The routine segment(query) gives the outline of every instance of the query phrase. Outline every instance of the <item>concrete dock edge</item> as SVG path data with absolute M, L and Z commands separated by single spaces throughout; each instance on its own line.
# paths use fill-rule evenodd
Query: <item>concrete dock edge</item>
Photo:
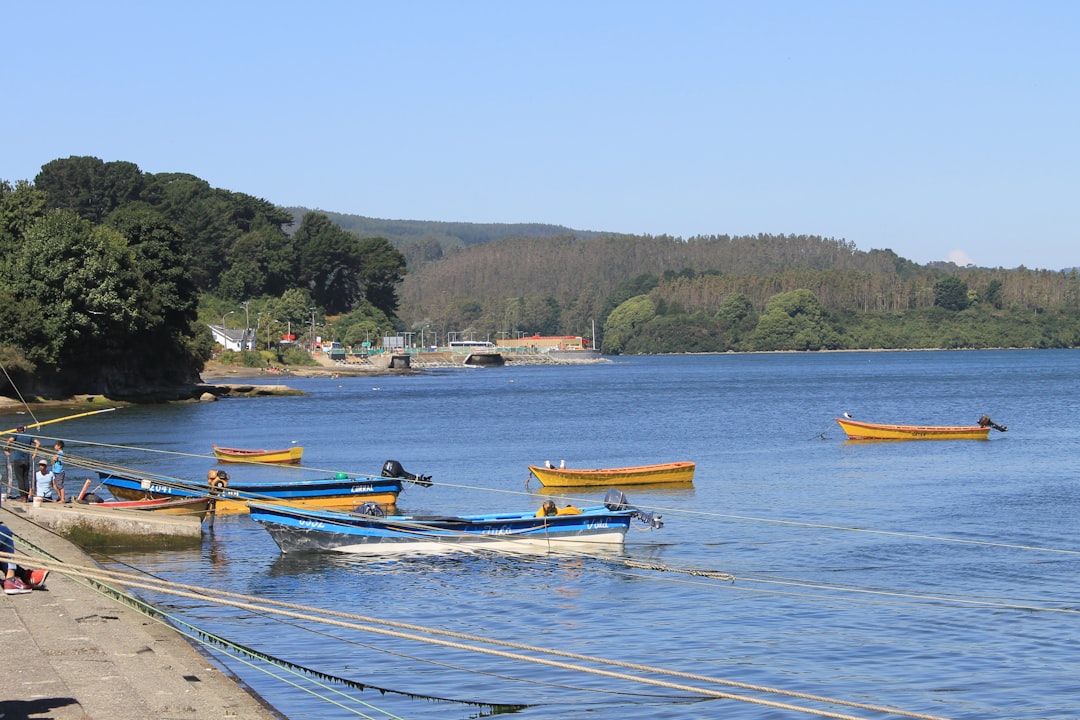
M 0 644 L 5 656 L 0 664 L 0 718 L 53 718 L 57 720 L 144 720 L 148 718 L 267 720 L 284 717 L 201 652 L 173 628 L 148 617 L 102 594 L 82 581 L 53 570 L 48 578 L 46 590 L 19 595 L 0 595 Z M 0 520 L 14 533 L 17 552 L 34 555 L 27 545 L 39 548 L 60 562 L 87 566 L 97 565 L 89 555 L 57 534 L 30 521 L 20 504 L 6 501 L 0 509 Z

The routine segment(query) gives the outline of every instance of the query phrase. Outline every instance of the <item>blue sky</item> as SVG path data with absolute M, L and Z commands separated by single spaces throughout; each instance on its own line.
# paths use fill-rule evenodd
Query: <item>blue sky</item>
M 961 264 L 1058 269 L 1080 265 L 1080 2 L 588 2 L 246 2 L 62 2 L 4 3 L 4 101 L 0 121 L 0 180 L 33 179 L 43 163 L 77 154 L 134 162 L 145 172 L 188 172 L 220 187 L 291 205 L 391 219 L 559 224 L 578 229 L 675 236 L 771 233 L 809 234 L 848 240 L 862 250 L 887 248 L 919 263 L 951 259 Z

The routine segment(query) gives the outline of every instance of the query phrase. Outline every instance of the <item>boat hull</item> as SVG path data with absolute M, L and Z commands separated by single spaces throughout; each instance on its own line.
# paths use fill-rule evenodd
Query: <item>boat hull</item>
M 351 510 L 366 502 L 371 502 L 384 506 L 393 506 L 402 487 L 400 479 L 371 476 L 348 476 L 339 478 L 273 483 L 233 483 L 213 494 L 216 502 L 216 515 L 246 513 L 248 502 L 254 500 L 267 503 L 286 503 L 293 506 L 322 509 Z M 115 497 L 126 500 L 140 500 L 150 498 L 211 497 L 211 487 L 160 479 L 147 479 L 100 473 L 101 481 Z
M 252 450 L 220 447 L 215 445 L 213 448 L 216 459 L 223 463 L 259 463 L 282 464 L 296 464 L 301 462 L 303 447 L 298 446 L 277 450 Z
M 164 515 L 192 516 L 204 520 L 211 510 L 216 501 L 209 497 L 193 498 L 165 498 L 93 503 L 79 503 L 77 507 L 95 510 L 139 510 Z
M 835 418 L 850 440 L 987 440 L 991 428 L 979 426 L 922 426 L 867 423 L 841 418 Z
M 544 487 L 614 486 L 663 484 L 676 483 L 687 484 L 692 483 L 696 467 L 694 462 L 674 462 L 654 465 L 620 468 L 586 469 L 549 468 L 534 466 L 529 466 L 530 473 L 537 478 Z
M 413 554 L 435 554 L 476 551 L 543 553 L 582 546 L 621 547 L 633 516 L 633 510 L 611 511 L 602 506 L 583 508 L 581 514 L 538 517 L 532 513 L 518 513 L 453 517 L 388 516 L 380 517 L 332 512 L 315 512 L 251 502 L 249 508 L 252 518 L 262 524 L 283 552 L 326 551 L 359 555 Z

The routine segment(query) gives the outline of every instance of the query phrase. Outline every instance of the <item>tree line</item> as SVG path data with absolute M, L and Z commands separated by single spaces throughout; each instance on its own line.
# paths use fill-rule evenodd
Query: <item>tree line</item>
M 294 229 L 292 214 L 262 199 L 213 187 L 196 176 L 175 173 L 145 174 L 132 162 L 103 162 L 93 157 L 74 157 L 48 162 L 33 180 L 0 181 L 0 298 L 9 309 L 7 321 L 0 326 L 0 360 L 10 376 L 1 381 L 4 394 L 31 387 L 44 396 L 102 392 L 117 397 L 148 392 L 153 388 L 195 382 L 214 346 L 207 324 L 221 324 L 243 304 L 246 323 L 278 338 L 291 326 L 301 329 L 332 314 L 344 318 L 341 327 L 393 328 L 398 306 L 397 288 L 406 270 L 406 258 L 385 239 L 357 237 L 318 213 L 307 213 Z
M 491 340 L 524 333 L 589 335 L 595 322 L 598 344 L 607 353 L 703 352 L 864 348 L 991 347 L 1075 347 L 1080 339 L 1080 277 L 1075 268 L 1061 271 L 964 267 L 943 263 L 920 266 L 887 250 L 860 251 L 848 241 L 805 235 L 701 236 L 685 241 L 669 237 L 603 236 L 595 238 L 513 239 L 469 247 L 408 274 L 401 288 L 402 316 L 413 331 L 456 331 Z
M 849 241 L 810 235 L 698 236 L 691 239 L 578 232 L 557 226 L 383 221 L 279 207 L 244 193 L 215 188 L 192 174 L 142 172 L 134 163 L 75 157 L 48 162 L 34 180 L 0 181 L 0 298 L 10 310 L 0 329 L 0 360 L 5 370 L 4 395 L 30 380 L 41 394 L 96 392 L 136 394 L 151 386 L 195 381 L 214 347 L 207 325 L 254 328 L 260 348 L 272 349 L 287 331 L 307 340 L 312 333 L 353 346 L 399 332 L 445 341 L 448 333 L 491 340 L 525 334 L 592 336 L 605 353 L 626 353 L 948 347 L 1074 347 L 1080 344 L 1080 279 L 1076 271 L 959 267 L 946 262 L 920 266 L 887 250 L 862 251 Z

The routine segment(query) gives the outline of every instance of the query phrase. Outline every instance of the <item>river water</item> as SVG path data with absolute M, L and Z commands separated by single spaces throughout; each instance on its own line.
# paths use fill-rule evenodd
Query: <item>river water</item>
M 1080 568 L 1080 489 L 1076 469 L 1080 352 L 1030 351 L 821 353 L 620 358 L 596 365 L 434 370 L 413 376 L 281 379 L 307 396 L 234 399 L 205 404 L 135 407 L 51 427 L 51 435 L 68 438 L 68 452 L 168 475 L 205 478 L 212 443 L 241 447 L 305 446 L 304 470 L 237 467 L 233 479 L 324 476 L 337 470 L 374 474 L 391 458 L 436 480 L 432 488 L 406 487 L 398 509 L 418 513 L 463 513 L 535 508 L 544 498 L 525 466 L 549 460 L 583 468 L 687 460 L 698 463 L 693 488 L 626 490 L 632 504 L 662 513 L 667 527 L 650 533 L 630 531 L 624 551 L 593 557 L 418 557 L 392 560 L 281 554 L 264 530 L 245 516 L 219 518 L 199 547 L 169 552 L 119 553 L 103 559 L 179 582 L 728 680 L 952 718 L 1074 718 L 1080 716 L 1076 582 Z M 795 718 L 805 714 L 727 699 L 701 699 L 692 692 L 356 631 L 281 619 L 174 597 L 150 596 L 177 616 L 227 639 L 320 672 L 395 692 L 362 691 L 267 669 L 260 662 L 221 659 L 289 718 L 474 718 L 494 714 L 493 707 L 417 699 L 401 693 L 515 706 L 520 718 Z M 918 424 L 972 424 L 983 412 L 1010 429 L 981 442 L 847 442 L 833 419 L 845 410 L 861 420 Z M 651 674 L 668 681 L 876 719 L 882 714 Z M 573 494 L 577 502 L 599 501 L 601 490 Z

